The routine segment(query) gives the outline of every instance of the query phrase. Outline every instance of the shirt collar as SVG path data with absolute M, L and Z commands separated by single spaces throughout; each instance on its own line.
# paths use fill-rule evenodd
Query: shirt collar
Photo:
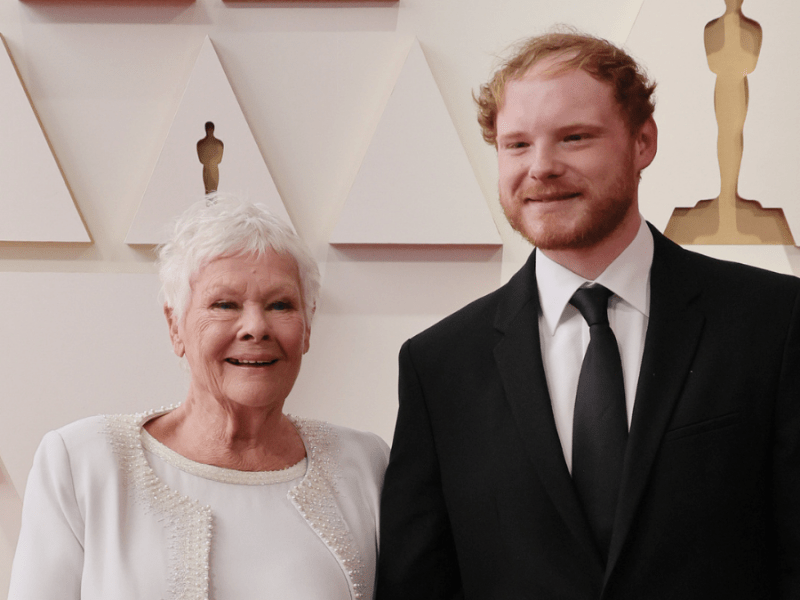
M 643 217 L 637 235 L 624 251 L 592 282 L 585 279 L 550 259 L 541 252 L 537 252 L 535 267 L 540 304 L 543 317 L 550 334 L 554 333 L 562 317 L 565 308 L 575 291 L 585 283 L 600 283 L 645 316 L 649 317 L 649 278 L 654 246 L 653 237 Z

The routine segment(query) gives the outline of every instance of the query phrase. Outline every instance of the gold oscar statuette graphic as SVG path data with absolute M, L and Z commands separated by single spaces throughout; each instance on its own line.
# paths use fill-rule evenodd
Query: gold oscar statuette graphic
M 202 175 L 206 194 L 213 192 L 218 190 L 219 182 L 219 164 L 221 163 L 224 149 L 224 143 L 214 136 L 214 123 L 209 121 L 205 123 L 205 127 L 206 135 L 197 142 L 197 149 L 198 157 L 203 166 Z
M 762 28 L 757 22 L 744 16 L 741 9 L 744 0 L 725 0 L 726 8 L 724 14 L 706 24 L 704 37 L 708 66 L 716 76 L 714 102 L 718 131 L 717 147 L 720 173 L 720 194 L 718 198 L 700 201 L 692 208 L 675 208 L 664 233 L 679 244 L 773 244 L 794 245 L 794 241 L 782 210 L 777 208 L 764 209 L 756 200 L 745 200 L 738 196 L 738 180 L 744 145 L 743 131 L 748 105 L 748 74 L 755 70 L 762 43 Z

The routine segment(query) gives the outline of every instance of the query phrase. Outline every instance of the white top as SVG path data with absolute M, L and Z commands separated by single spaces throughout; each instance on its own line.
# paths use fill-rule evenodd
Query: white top
M 201 464 L 182 457 L 148 435 L 141 426 L 158 413 L 87 418 L 46 435 L 36 455 L 26 491 L 20 537 L 13 567 L 9 600 L 126 600 L 290 598 L 294 600 L 348 600 L 372 598 L 377 554 L 379 497 L 389 449 L 378 436 L 314 421 L 292 418 L 306 446 L 307 458 L 283 471 L 243 472 Z
M 609 323 L 617 339 L 622 363 L 628 422 L 630 426 L 649 316 L 650 298 L 650 273 L 653 257 L 653 236 L 643 218 L 637 235 L 625 250 L 591 283 L 537 251 L 536 264 L 536 275 L 541 311 L 539 315 L 539 329 L 544 369 L 556 424 L 567 466 L 571 473 L 573 417 L 579 376 L 583 359 L 590 340 L 589 327 L 579 311 L 568 302 L 576 290 L 587 283 L 601 284 L 614 293 L 609 302 Z

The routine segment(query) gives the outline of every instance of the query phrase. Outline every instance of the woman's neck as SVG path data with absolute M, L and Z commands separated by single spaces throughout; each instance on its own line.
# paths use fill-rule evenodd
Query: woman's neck
M 190 398 L 177 408 L 146 423 L 144 427 L 154 438 L 175 452 L 195 462 L 244 471 L 260 471 L 279 470 L 297 463 L 305 456 L 305 447 L 299 434 L 291 421 L 278 409 L 244 407 L 239 405 L 229 406 L 218 403 L 211 404 L 196 402 Z

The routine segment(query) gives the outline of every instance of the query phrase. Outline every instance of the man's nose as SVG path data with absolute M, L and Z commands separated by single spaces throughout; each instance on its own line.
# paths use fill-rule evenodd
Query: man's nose
M 534 179 L 541 180 L 551 179 L 559 176 L 563 174 L 563 164 L 559 158 L 557 150 L 551 146 L 544 144 L 531 149 L 529 154 L 530 160 L 528 168 L 528 176 Z

